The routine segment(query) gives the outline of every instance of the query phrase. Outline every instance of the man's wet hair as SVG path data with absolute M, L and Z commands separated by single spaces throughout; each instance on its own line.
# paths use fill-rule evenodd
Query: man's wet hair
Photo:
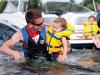
M 28 10 L 25 15 L 26 22 L 29 23 L 34 24 L 34 20 L 42 17 L 41 11 L 36 9 L 30 9 L 32 10 Z

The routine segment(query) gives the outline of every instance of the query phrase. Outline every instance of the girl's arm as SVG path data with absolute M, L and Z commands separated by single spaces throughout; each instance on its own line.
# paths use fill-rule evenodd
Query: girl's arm
M 66 37 L 62 37 L 61 42 L 62 40 L 63 46 L 63 50 L 64 48 L 63 54 L 59 54 L 58 59 L 57 57 L 57 61 L 63 63 L 67 57 L 68 55 L 69 50 L 70 51 L 69 45 L 70 47 L 69 42 Z
M 62 40 L 61 38 L 63 44 L 64 52 L 63 50 L 63 55 L 65 58 L 70 50 L 70 49 L 69 45 L 70 47 L 69 40 L 68 41 L 66 37 L 62 37 Z

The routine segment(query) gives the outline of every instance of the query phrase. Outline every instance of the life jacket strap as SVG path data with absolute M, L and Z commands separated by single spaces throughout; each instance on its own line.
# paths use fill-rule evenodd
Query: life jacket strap
M 48 31 L 48 34 L 52 37 L 58 40 L 62 40 L 61 39 L 57 37 L 52 33 Z
M 22 34 L 24 41 L 23 40 L 24 44 L 27 44 L 27 41 L 29 36 L 27 32 L 25 27 L 21 29 Z
M 47 47 L 52 48 L 59 48 L 63 46 L 63 44 L 59 45 L 61 46 L 55 46 L 47 45 Z

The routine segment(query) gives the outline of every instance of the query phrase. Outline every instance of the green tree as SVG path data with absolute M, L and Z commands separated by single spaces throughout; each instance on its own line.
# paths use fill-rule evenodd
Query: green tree
M 41 5 L 40 0 L 29 0 L 28 6 L 28 10 L 31 9 L 41 9 Z
M 7 4 L 7 1 L 1 0 L 0 3 L 0 13 L 2 13 L 5 8 Z
M 84 0 L 82 4 L 84 5 L 82 6 L 85 6 L 91 9 L 92 10 L 94 10 L 93 1 L 94 0 Z M 95 4 L 98 5 L 100 5 L 100 0 L 95 0 Z
M 70 0 L 70 2 L 75 3 L 75 1 L 74 0 Z

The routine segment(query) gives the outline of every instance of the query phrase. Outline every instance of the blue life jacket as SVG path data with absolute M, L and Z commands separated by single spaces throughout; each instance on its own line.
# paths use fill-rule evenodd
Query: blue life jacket
M 100 29 L 100 13 L 97 14 L 97 16 L 98 26 Z
M 25 49 L 23 49 L 25 57 L 29 58 L 30 59 L 38 59 L 36 57 L 38 56 L 42 56 L 46 58 L 46 59 L 51 61 L 51 57 L 47 50 L 47 47 L 45 42 L 46 38 L 46 31 L 45 24 L 42 28 L 42 30 L 39 37 L 37 44 L 35 43 L 26 30 L 26 28 L 25 27 L 21 29 L 24 41 L 24 43 L 23 48 Z

